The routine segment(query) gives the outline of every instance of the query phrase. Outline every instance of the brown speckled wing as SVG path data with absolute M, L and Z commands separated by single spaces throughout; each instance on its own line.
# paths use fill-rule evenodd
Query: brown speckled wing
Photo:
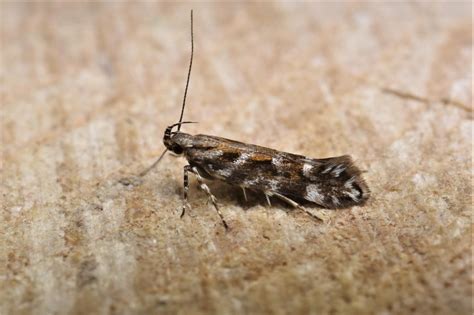
M 260 191 L 278 193 L 291 198 L 305 199 L 327 208 L 340 208 L 363 204 L 368 198 L 370 193 L 368 188 L 361 176 L 360 170 L 354 165 L 350 156 L 344 156 L 322 159 L 313 159 L 302 156 L 218 137 L 203 135 L 196 135 L 193 147 L 188 149 L 186 154 L 191 165 L 196 166 L 203 176 L 224 181 L 230 184 Z

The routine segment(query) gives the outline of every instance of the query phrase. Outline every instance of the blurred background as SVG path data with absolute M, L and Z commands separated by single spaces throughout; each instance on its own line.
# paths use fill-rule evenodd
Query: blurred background
M 0 57 L 2 211 L 0 215 L 0 314 L 171 314 L 240 313 L 345 314 L 373 313 L 472 314 L 471 222 L 472 198 L 472 6 L 470 2 L 406 2 L 371 4 L 364 2 L 281 3 L 127 3 L 123 2 L 25 3 L 1 2 L 1 52 Z M 162 152 L 164 127 L 178 121 L 190 55 L 190 12 L 193 8 L 195 52 L 185 119 L 200 122 L 182 127 L 184 132 L 215 135 L 317 158 L 350 154 L 364 170 L 373 197 L 365 207 L 326 212 L 332 220 L 322 225 L 277 203 L 270 209 L 256 193 L 245 203 L 239 190 L 216 182 L 210 184 L 232 229 L 226 234 L 202 191 L 190 189 L 191 214 L 179 219 L 184 161 L 168 155 L 150 176 L 125 183 L 121 179 L 138 174 Z

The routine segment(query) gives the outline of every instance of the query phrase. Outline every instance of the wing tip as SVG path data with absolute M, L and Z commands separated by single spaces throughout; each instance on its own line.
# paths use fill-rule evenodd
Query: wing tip
M 371 195 L 371 192 L 366 182 L 362 176 L 362 172 L 355 164 L 350 154 L 336 157 L 319 160 L 320 165 L 311 176 L 319 182 L 317 186 L 320 193 L 313 192 L 307 195 L 305 199 L 316 203 L 326 208 L 332 209 L 347 208 L 353 206 L 362 206 L 366 204 Z M 319 198 L 312 198 L 316 196 Z

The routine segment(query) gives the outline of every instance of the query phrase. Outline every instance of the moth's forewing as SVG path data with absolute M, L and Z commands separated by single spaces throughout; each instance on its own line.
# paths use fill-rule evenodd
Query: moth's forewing
M 186 150 L 185 155 L 191 165 L 196 166 L 205 177 L 222 180 L 229 184 L 266 192 L 275 192 L 291 198 L 304 199 L 328 208 L 339 208 L 363 204 L 368 198 L 370 193 L 368 188 L 361 176 L 360 170 L 354 165 L 350 156 L 344 156 L 322 159 L 313 159 L 298 155 L 283 152 L 259 146 L 247 144 L 223 138 L 204 135 L 193 136 L 193 145 Z

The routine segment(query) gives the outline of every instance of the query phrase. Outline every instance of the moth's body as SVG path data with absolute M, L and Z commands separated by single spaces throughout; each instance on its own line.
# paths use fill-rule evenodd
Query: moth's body
M 366 184 L 360 176 L 360 170 L 353 165 L 350 155 L 321 159 L 314 159 L 299 155 L 279 151 L 264 147 L 208 135 L 193 135 L 177 132 L 164 143 L 170 148 L 179 148 L 177 153 L 182 153 L 189 163 L 202 177 L 220 180 L 232 185 L 257 191 L 261 191 L 267 195 L 282 195 L 293 200 L 306 200 L 327 208 L 339 208 L 363 204 L 369 196 L 369 191 Z
M 155 167 L 168 150 L 185 157 L 190 164 L 184 167 L 183 216 L 187 205 L 187 193 L 189 188 L 188 173 L 192 173 L 196 175 L 200 188 L 205 191 L 227 229 L 227 224 L 217 204 L 217 200 L 203 181 L 204 178 L 221 180 L 231 185 L 242 187 L 246 199 L 245 189 L 260 191 L 264 193 L 269 204 L 269 196 L 274 196 L 303 211 L 311 216 L 319 218 L 298 204 L 296 200 L 303 199 L 327 208 L 339 208 L 364 204 L 370 193 L 368 188 L 361 176 L 360 170 L 353 165 L 350 155 L 321 159 L 308 158 L 304 156 L 287 153 L 259 146 L 207 135 L 191 135 L 180 132 L 181 125 L 187 123 L 182 121 L 183 117 L 192 64 L 194 47 L 193 40 L 193 16 L 191 10 L 191 55 L 181 114 L 178 122 L 166 128 L 163 139 L 166 149 L 153 165 L 140 174 L 143 176 Z M 173 127 L 177 127 L 177 131 L 172 133 Z

